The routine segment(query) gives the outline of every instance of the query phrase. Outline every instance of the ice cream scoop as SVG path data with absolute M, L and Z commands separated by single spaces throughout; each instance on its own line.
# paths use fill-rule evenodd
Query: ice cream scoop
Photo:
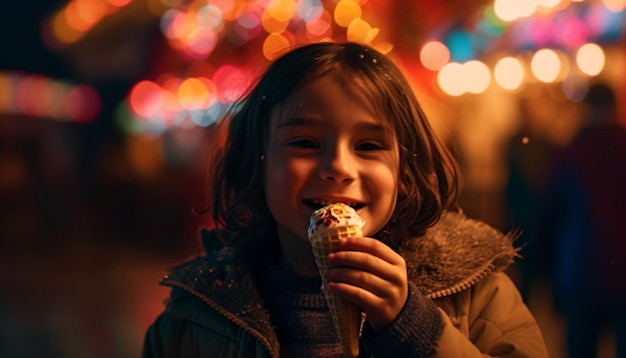
M 315 211 L 311 216 L 308 231 L 308 236 L 322 280 L 322 289 L 332 316 L 334 324 L 346 357 L 357 357 L 359 352 L 359 335 L 361 327 L 361 311 L 358 306 L 332 293 L 327 290 L 327 283 L 323 276 L 323 272 L 328 268 L 327 259 L 328 255 L 339 250 L 340 239 L 355 236 L 363 236 L 362 228 L 365 222 L 356 212 L 353 208 L 345 204 L 338 203 L 325 206 Z

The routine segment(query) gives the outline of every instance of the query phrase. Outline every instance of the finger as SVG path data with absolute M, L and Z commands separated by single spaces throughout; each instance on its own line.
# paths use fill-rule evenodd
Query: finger
M 397 282 L 400 277 L 399 268 L 371 254 L 357 251 L 340 251 L 331 254 L 328 256 L 327 261 L 332 268 L 346 268 L 367 273 L 367 274 L 379 277 L 384 280 L 393 282 Z
M 327 287 L 332 292 L 355 304 L 360 307 L 366 312 L 372 311 L 376 306 L 384 304 L 384 299 L 370 291 L 357 286 L 355 286 L 342 282 L 329 282 Z
M 400 255 L 384 243 L 376 239 L 368 237 L 347 237 L 349 238 L 342 239 L 340 244 L 341 250 L 355 251 L 366 252 L 382 259 L 390 263 L 395 264 L 400 261 L 404 261 Z
M 389 292 L 392 288 L 393 284 L 386 280 L 378 276 L 366 271 L 344 267 L 328 268 L 324 273 L 324 278 L 329 282 L 340 283 L 360 288 L 367 291 L 371 292 L 375 295 L 382 298 L 383 297 L 389 296 Z
M 353 251 L 339 251 L 328 255 L 327 261 L 331 267 L 345 267 L 363 271 L 379 277 L 392 283 L 399 283 L 403 281 L 403 277 L 406 276 L 406 265 L 402 257 L 395 264 L 387 261 L 367 252 Z

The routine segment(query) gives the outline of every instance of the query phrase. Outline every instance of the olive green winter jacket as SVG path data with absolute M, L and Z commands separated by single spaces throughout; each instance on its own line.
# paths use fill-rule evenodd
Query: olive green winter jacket
M 503 271 L 511 264 L 517 252 L 512 243 L 513 237 L 501 233 L 481 222 L 469 219 L 459 213 L 448 213 L 421 238 L 406 243 L 399 251 L 406 260 L 410 284 L 410 293 L 405 309 L 391 326 L 377 335 L 364 328 L 360 341 L 361 356 L 390 357 L 515 357 L 541 358 L 548 355 L 542 335 L 533 316 L 523 302 L 515 285 Z M 146 333 L 143 357 L 279 357 L 279 343 L 248 266 L 232 263 L 226 250 L 212 252 L 179 266 L 162 280 L 162 284 L 173 287 L 172 294 L 164 311 Z M 435 315 L 436 327 L 422 327 L 424 312 Z

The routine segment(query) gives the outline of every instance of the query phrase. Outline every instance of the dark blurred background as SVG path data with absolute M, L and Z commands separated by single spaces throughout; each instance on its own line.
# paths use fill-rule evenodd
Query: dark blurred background
M 204 0 L 32 0 L 0 3 L 0 352 L 2 357 L 134 357 L 140 354 L 144 331 L 161 310 L 168 291 L 157 284 L 168 267 L 199 252 L 197 229 L 210 224 L 206 216 L 195 212 L 202 204 L 205 153 L 212 125 L 270 59 L 287 46 L 325 40 L 352 40 L 366 42 L 389 54 L 404 68 L 436 130 L 459 156 L 464 178 L 462 203 L 467 213 L 502 230 L 530 230 L 536 199 L 545 183 L 553 151 L 568 144 L 586 122 L 581 103 L 590 84 L 599 80 L 610 85 L 618 95 L 620 122 L 625 125 L 625 0 L 529 1 L 526 6 L 503 0 L 435 1 Z M 553 358 L 564 357 L 563 324 L 552 303 L 549 279 L 521 265 L 510 269 L 543 329 Z M 600 357 L 613 356 L 611 333 L 603 334 Z

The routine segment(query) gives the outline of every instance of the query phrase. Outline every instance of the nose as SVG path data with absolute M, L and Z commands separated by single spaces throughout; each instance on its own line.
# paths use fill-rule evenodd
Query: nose
M 337 183 L 348 183 L 353 181 L 356 177 L 356 164 L 349 148 L 338 147 L 328 149 L 324 154 L 319 173 L 321 180 Z

